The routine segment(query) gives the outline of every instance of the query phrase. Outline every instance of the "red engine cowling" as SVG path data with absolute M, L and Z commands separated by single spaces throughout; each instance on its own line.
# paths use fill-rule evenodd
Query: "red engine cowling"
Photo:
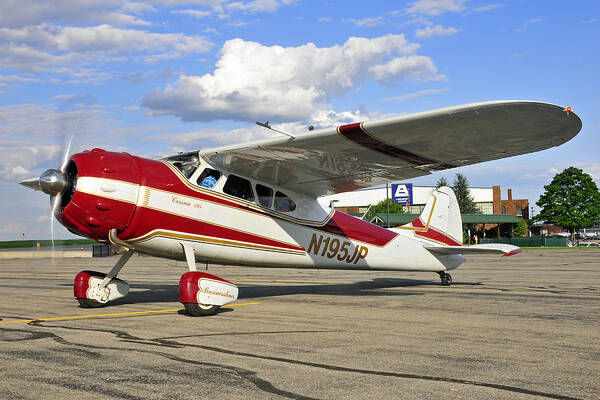
M 119 231 L 123 231 L 127 227 L 135 212 L 137 195 L 139 188 L 139 172 L 134 157 L 126 153 L 107 152 L 101 149 L 94 149 L 73 155 L 65 171 L 70 183 L 61 196 L 61 203 L 57 209 L 55 214 L 58 220 L 68 229 L 74 233 L 96 240 L 107 240 L 109 230 L 115 228 Z

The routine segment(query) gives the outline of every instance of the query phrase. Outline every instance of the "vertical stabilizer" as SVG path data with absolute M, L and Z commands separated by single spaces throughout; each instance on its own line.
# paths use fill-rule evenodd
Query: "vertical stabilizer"
M 456 246 L 462 246 L 462 221 L 459 206 L 455 194 L 451 188 L 443 186 L 433 192 L 420 216 L 410 224 L 406 226 L 414 231 L 416 237 L 426 239 L 437 244 Z

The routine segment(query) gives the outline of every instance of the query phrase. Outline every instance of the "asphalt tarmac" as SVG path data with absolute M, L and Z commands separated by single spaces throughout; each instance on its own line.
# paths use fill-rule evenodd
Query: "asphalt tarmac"
M 570 250 L 526 250 L 516 257 L 474 256 L 452 273 L 454 284 L 443 288 L 436 274 L 418 273 L 274 269 L 209 266 L 209 272 L 230 280 L 240 286 L 240 299 L 214 316 L 197 318 L 186 315 L 178 301 L 178 279 L 186 270 L 185 263 L 134 256 L 119 276 L 132 284 L 129 296 L 101 309 L 81 309 L 72 296 L 72 280 L 81 268 L 107 272 L 117 258 L 46 260 L 0 260 L 0 399 L 56 399 L 61 398 L 114 399 L 284 399 L 600 399 L 600 249 L 574 249 Z

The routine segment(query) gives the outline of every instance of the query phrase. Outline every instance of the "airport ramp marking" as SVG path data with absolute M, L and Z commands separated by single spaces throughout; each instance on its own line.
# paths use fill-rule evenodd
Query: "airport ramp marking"
M 160 313 L 177 312 L 185 309 L 182 308 L 177 308 L 175 309 L 152 310 L 142 311 L 125 312 L 115 313 L 84 315 L 71 316 L 38 318 L 32 319 L 25 319 L 5 321 L 0 321 L 0 324 L 17 323 L 40 321 L 68 320 L 73 319 L 80 319 L 101 317 L 135 315 L 156 313 Z M 258 302 L 250 302 L 248 303 L 242 303 L 228 304 L 222 307 L 232 307 L 261 304 Z

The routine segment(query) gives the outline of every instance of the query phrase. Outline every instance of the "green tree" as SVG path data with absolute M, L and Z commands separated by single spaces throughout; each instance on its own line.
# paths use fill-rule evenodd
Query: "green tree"
M 460 208 L 461 214 L 479 214 L 480 212 L 475 203 L 469 191 L 469 186 L 467 178 L 462 174 L 458 172 L 454 180 L 452 188 L 455 194 Z
M 516 237 L 520 237 L 524 236 L 527 232 L 527 224 L 525 220 L 521 218 L 518 218 L 519 220 L 513 231 L 513 235 Z
M 370 222 L 374 218 L 376 213 L 387 213 L 387 207 L 386 200 L 383 200 L 378 203 L 370 206 L 369 210 L 365 214 L 362 219 Z M 405 212 L 403 206 L 394 202 L 392 199 L 388 199 L 389 205 L 389 213 L 392 214 L 396 213 L 397 214 L 401 214 Z
M 536 203 L 541 209 L 540 213 L 535 216 L 534 220 L 561 226 L 569 230 L 573 238 L 575 230 L 590 227 L 600 220 L 600 191 L 590 175 L 575 167 L 570 167 L 555 176 L 549 185 L 544 186 L 545 192 Z
M 448 183 L 445 177 L 440 177 L 436 184 L 436 189 L 437 189 L 443 186 L 448 186 Z

